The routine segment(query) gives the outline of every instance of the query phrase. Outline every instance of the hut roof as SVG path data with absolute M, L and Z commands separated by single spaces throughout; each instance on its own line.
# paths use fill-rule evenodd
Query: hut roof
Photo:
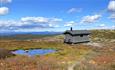
M 87 34 L 91 34 L 91 32 L 87 30 L 68 30 L 64 32 L 64 34 L 68 34 L 75 35 Z

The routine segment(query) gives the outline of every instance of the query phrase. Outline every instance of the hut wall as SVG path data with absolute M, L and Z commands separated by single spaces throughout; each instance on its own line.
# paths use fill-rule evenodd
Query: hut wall
M 75 43 L 80 42 L 84 42 L 89 41 L 89 36 L 87 35 L 80 35 L 76 36 L 73 36 L 72 38 L 72 42 Z
M 66 34 L 65 37 L 64 41 L 67 42 L 72 42 L 72 36 L 70 34 Z

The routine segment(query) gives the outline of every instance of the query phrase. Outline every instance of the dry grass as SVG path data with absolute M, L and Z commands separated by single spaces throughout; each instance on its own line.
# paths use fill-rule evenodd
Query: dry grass
M 36 57 L 38 56 L 34 57 L 21 56 L 17 56 L 15 57 L 9 58 L 2 60 L 0 60 L 0 70 L 61 70 L 66 69 L 62 66 L 64 65 L 59 65 L 57 61 L 55 59 L 51 58 L 50 59 L 48 58 L 47 60 L 45 56 Z

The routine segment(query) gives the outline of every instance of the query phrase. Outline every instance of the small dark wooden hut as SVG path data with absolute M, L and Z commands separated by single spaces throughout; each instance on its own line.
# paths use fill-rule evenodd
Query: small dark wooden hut
M 86 30 L 72 30 L 72 26 L 71 29 L 64 32 L 65 38 L 64 39 L 64 43 L 69 43 L 70 44 L 75 43 L 73 44 L 77 43 L 88 42 L 90 41 L 89 36 L 91 33 L 90 31 Z

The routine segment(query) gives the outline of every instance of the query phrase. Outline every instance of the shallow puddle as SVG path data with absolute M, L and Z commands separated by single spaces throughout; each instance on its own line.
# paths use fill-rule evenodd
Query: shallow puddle
M 50 49 L 31 49 L 29 50 L 20 50 L 12 51 L 13 54 L 22 55 L 34 56 L 35 55 L 43 55 L 56 52 L 56 50 Z

